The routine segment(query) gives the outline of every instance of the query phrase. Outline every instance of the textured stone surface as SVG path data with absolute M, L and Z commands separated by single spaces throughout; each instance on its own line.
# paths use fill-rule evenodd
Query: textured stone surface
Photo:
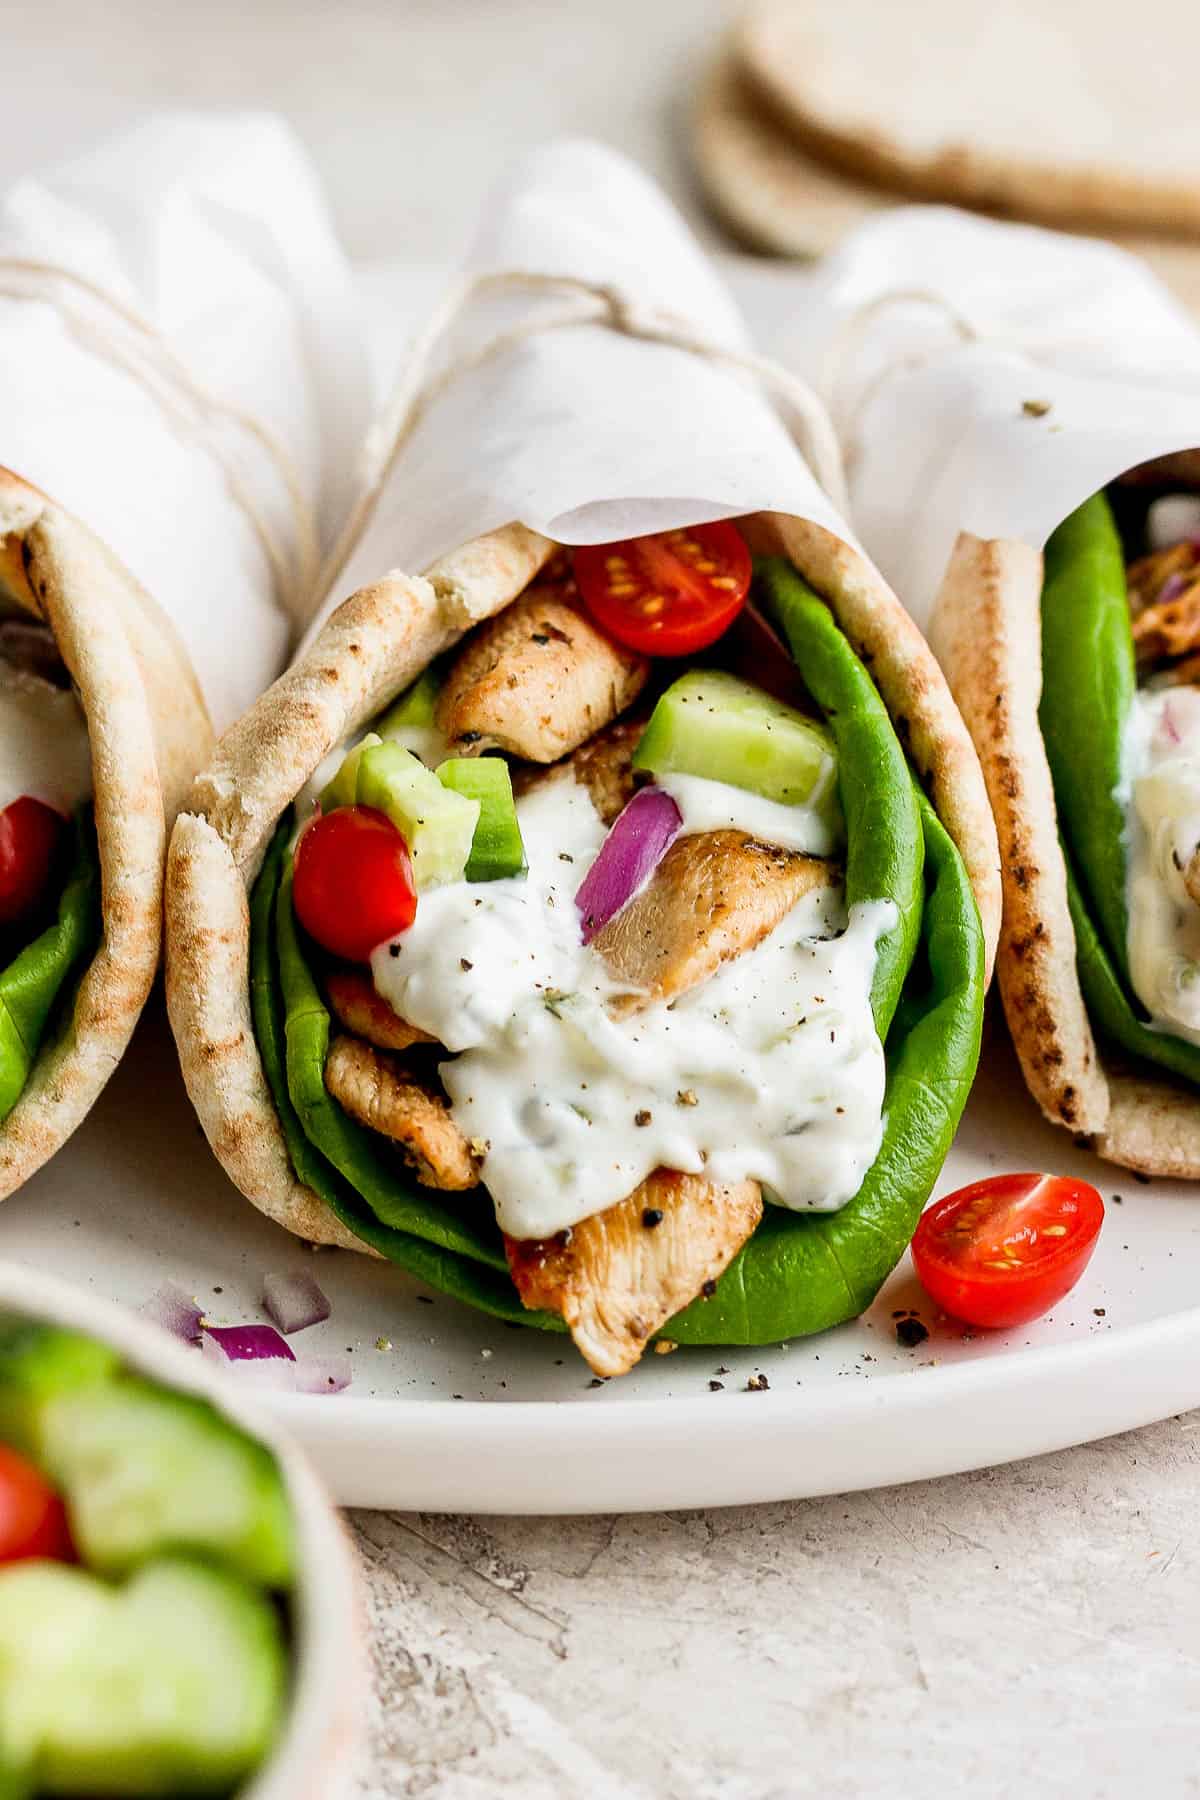
M 361 1790 L 371 1800 L 478 1800 L 509 1793 L 531 1800 L 768 1800 L 813 1794 L 836 1800 L 903 1792 L 1120 1800 L 1138 1789 L 1157 1798 L 1200 1794 L 1200 1600 L 1195 1523 L 1200 1505 L 1200 1414 L 1087 1448 L 943 1481 L 823 1500 L 712 1512 L 568 1520 L 356 1514 L 354 1523 L 368 1578 L 375 1635 L 370 1767 Z
M 1200 1793 L 1200 1600 L 1195 1539 L 1200 1509 L 1200 1416 L 1035 1462 L 905 1489 L 757 1509 L 588 1520 L 357 1516 L 375 1626 L 371 1761 L 361 1791 L 370 1800 L 768 1800 L 969 1794 L 973 1800 L 1119 1800 L 1138 1791 L 1159 1800 Z M 635 154 L 698 217 L 678 138 L 678 97 L 729 10 L 718 0 L 264 0 L 211 0 L 194 7 L 144 0 L 45 0 L 4 10 L 6 82 L 0 181 L 156 103 L 270 105 L 286 112 L 314 152 L 352 255 L 436 260 L 455 253 L 497 164 L 516 149 L 568 128 L 597 135 Z

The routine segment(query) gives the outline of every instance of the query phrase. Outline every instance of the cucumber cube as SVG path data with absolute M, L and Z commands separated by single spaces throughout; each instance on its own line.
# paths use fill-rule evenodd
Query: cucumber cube
M 320 793 L 321 812 L 326 813 L 337 808 L 356 804 L 358 772 L 362 756 L 365 750 L 379 744 L 382 740 L 376 733 L 367 733 L 358 746 L 348 752 L 334 777 Z
M 0 1573 L 0 1740 L 31 1767 L 39 1792 L 104 1796 L 224 1795 L 244 1781 L 268 1755 L 282 1720 L 288 1664 L 277 1615 L 268 1598 L 221 1570 L 167 1558 L 144 1570 L 121 1590 L 79 1570 L 31 1562 Z
M 42 1458 L 41 1421 L 45 1407 L 55 1396 L 87 1388 L 111 1378 L 118 1366 L 117 1354 L 109 1347 L 72 1331 L 20 1319 L 0 1320 L 0 1440 L 38 1461 Z
M 103 1575 L 122 1575 L 168 1549 L 196 1552 L 266 1586 L 283 1588 L 291 1580 L 294 1554 L 292 1517 L 280 1473 L 271 1453 L 221 1417 L 206 1401 L 161 1389 L 134 1376 L 122 1376 L 101 1384 L 61 1394 L 44 1404 L 41 1422 L 42 1459 L 47 1472 L 65 1494 L 73 1535 L 84 1561 Z
M 654 774 L 677 773 L 703 777 L 739 787 L 777 803 L 815 806 L 840 836 L 842 829 L 836 777 L 836 750 L 829 730 L 729 672 L 693 670 L 674 683 L 661 696 L 633 755 L 633 766 Z
M 417 889 L 461 879 L 467 864 L 481 808 L 479 801 L 450 790 L 412 753 L 396 743 L 384 742 L 364 749 L 357 772 L 357 802 L 384 811 L 405 837 L 412 859 Z
M 468 881 L 487 881 L 524 873 L 527 865 L 507 764 L 497 755 L 472 758 L 452 758 L 441 764 L 436 771 L 438 779 L 446 788 L 479 802 L 480 811 L 465 872 Z

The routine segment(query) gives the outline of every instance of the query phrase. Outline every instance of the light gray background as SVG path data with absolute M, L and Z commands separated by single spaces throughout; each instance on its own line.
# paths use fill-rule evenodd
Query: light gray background
M 727 1512 L 570 1521 L 362 1515 L 354 1521 L 368 1576 L 375 1634 L 371 1764 L 362 1791 L 373 1799 L 484 1800 L 509 1793 L 533 1800 L 774 1800 L 907 1794 L 1105 1798 L 1199 1794 L 1200 1626 L 1195 1539 L 1200 1508 L 1200 1414 L 1117 1440 L 1006 1469 L 875 1494 Z M 461 244 L 483 185 L 511 151 L 563 129 L 589 131 L 637 155 L 697 218 L 680 139 L 681 97 L 726 15 L 718 0 L 427 0 L 426 5 L 301 0 L 0 0 L 0 180 L 156 103 L 276 106 L 290 117 L 315 155 L 354 257 L 449 258 Z

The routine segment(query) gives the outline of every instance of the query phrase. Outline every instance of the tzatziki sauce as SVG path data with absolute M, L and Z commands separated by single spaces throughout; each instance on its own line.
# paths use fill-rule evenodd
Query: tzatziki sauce
M 881 1147 L 886 1069 L 869 1002 L 878 940 L 897 920 L 893 903 L 879 900 L 846 911 L 840 887 L 822 887 L 803 897 L 764 941 L 679 998 L 615 1019 L 606 1004 L 623 991 L 595 950 L 582 944 L 575 893 L 607 835 L 586 790 L 568 771 L 547 778 L 519 801 L 518 812 L 529 867 L 527 876 L 423 890 L 413 926 L 372 956 L 374 984 L 398 1015 L 432 1034 L 457 1056 L 439 1068 L 457 1124 L 484 1152 L 481 1172 L 503 1230 L 520 1239 L 551 1235 L 622 1200 L 659 1166 L 726 1182 L 757 1178 L 774 1202 L 793 1209 L 835 1210 L 853 1197 Z M 710 819 L 763 836 L 761 803 L 749 794 L 740 817 L 723 783 L 710 803 L 684 806 L 685 829 L 708 829 Z
M 1200 843 L 1200 690 L 1185 686 L 1140 689 L 1134 697 L 1124 735 L 1122 786 L 1118 796 L 1126 812 L 1128 951 L 1130 978 L 1134 993 L 1149 1015 L 1151 1027 L 1200 1044 L 1200 908 L 1187 891 L 1184 874 Z
M 92 794 L 91 752 L 85 717 L 75 694 L 0 658 L 0 811 L 22 796 L 32 797 L 68 816 Z

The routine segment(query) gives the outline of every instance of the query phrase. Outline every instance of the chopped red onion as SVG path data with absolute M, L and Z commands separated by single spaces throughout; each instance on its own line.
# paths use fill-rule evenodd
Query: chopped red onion
M 201 1342 L 203 1313 L 193 1297 L 177 1283 L 167 1281 L 139 1308 L 140 1313 L 183 1342 L 197 1344 Z
M 205 1329 L 205 1345 L 210 1340 L 214 1340 L 225 1359 L 231 1362 L 278 1359 L 294 1363 L 296 1355 L 273 1326 L 257 1324 L 246 1324 L 223 1327 L 208 1325 Z
M 290 1335 L 330 1318 L 332 1308 L 329 1300 L 312 1276 L 304 1273 L 268 1273 L 263 1279 L 263 1306 L 268 1316 L 284 1335 Z
M 243 1383 L 269 1389 L 313 1395 L 339 1393 L 349 1386 L 352 1378 L 350 1360 L 346 1355 L 330 1354 L 298 1358 L 273 1326 L 251 1324 L 226 1327 L 206 1327 L 201 1341 L 202 1354 Z
M 608 920 L 621 910 L 647 881 L 681 828 L 682 816 L 673 798 L 662 790 L 651 785 L 636 792 L 619 815 L 577 892 L 576 904 L 581 916 L 583 942 L 589 942 Z
M 1189 580 L 1184 574 L 1176 572 L 1167 579 L 1159 593 L 1158 598 L 1158 603 L 1168 603 L 1183 593 L 1190 584 Z

